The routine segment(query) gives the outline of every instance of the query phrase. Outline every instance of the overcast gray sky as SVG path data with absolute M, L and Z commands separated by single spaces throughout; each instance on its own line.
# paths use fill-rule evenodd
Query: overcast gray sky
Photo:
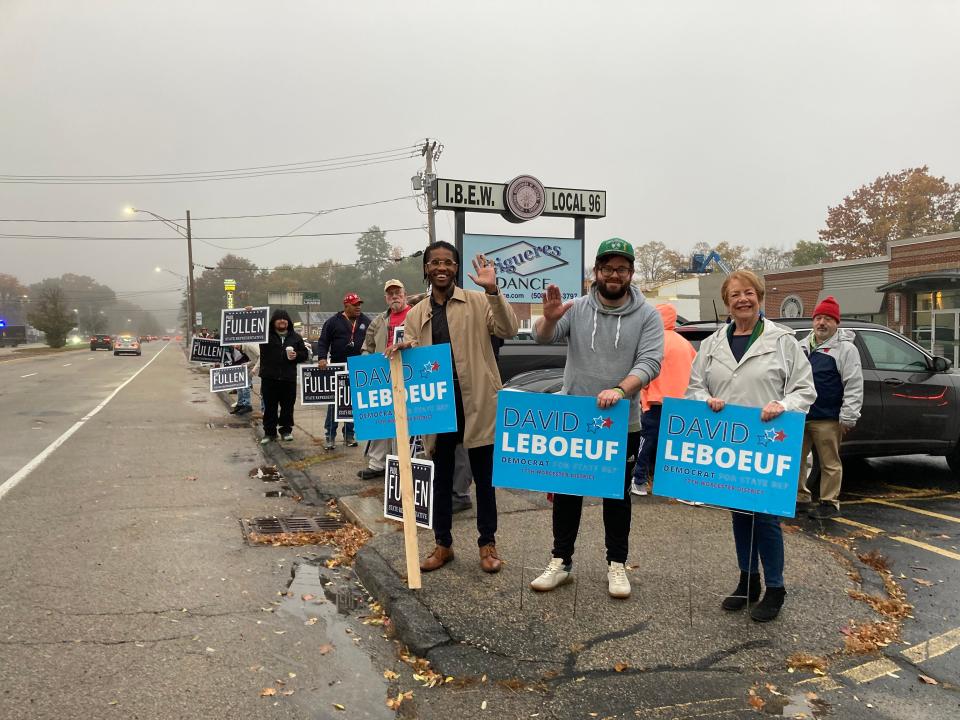
M 815 239 L 829 205 L 883 173 L 928 163 L 932 173 L 960 182 L 959 3 L 950 0 L 834 2 L 564 2 L 334 2 L 298 0 L 0 0 L 0 175 L 48 175 L 178 173 L 299 162 L 411 146 L 429 135 L 446 146 L 437 168 L 440 176 L 500 182 L 528 172 L 550 186 L 607 189 L 607 219 L 587 222 L 588 253 L 605 237 L 619 235 L 637 244 L 656 239 L 683 251 L 699 241 L 791 247 L 798 239 Z M 83 185 L 0 184 L 0 219 L 123 219 L 122 207 L 133 204 L 168 217 L 232 215 L 317 210 L 397 197 L 410 192 L 410 176 L 423 166 L 420 158 L 339 171 L 214 182 L 150 185 Z M 169 237 L 171 241 L 91 241 L 0 238 L 0 268 L 27 283 L 66 272 L 88 274 L 118 290 L 169 289 L 177 278 L 153 272 L 155 265 L 186 272 L 185 244 L 163 226 L 2 223 L 0 233 Z M 264 240 L 211 240 L 263 266 L 355 259 L 353 234 L 346 237 L 287 239 L 246 250 Z M 410 199 L 319 216 L 301 232 L 346 232 L 425 225 L 425 217 Z M 306 217 L 195 222 L 195 261 L 212 266 L 226 251 L 202 242 L 203 237 L 286 234 Z M 467 230 L 504 234 L 570 235 L 573 221 L 546 219 L 515 226 L 495 216 L 468 215 Z M 390 241 L 412 251 L 426 244 L 425 231 L 389 233 Z M 140 304 L 147 309 L 175 308 L 179 295 L 158 293 Z M 438 237 L 452 236 L 452 215 L 440 212 Z

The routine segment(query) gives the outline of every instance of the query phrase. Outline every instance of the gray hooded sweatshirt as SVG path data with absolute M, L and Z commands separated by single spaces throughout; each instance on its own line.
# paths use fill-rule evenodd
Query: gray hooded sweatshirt
M 663 324 L 659 314 L 632 285 L 629 289 L 629 299 L 620 307 L 605 307 L 594 286 L 588 294 L 575 299 L 572 306 L 557 323 L 553 337 L 541 340 L 535 331 L 536 341 L 546 344 L 567 338 L 569 347 L 564 372 L 564 382 L 560 393 L 581 396 L 595 396 L 605 389 L 613 388 L 628 375 L 637 376 L 645 386 L 659 375 L 663 356 L 664 340 Z M 630 431 L 639 430 L 640 416 L 639 392 L 630 398 Z

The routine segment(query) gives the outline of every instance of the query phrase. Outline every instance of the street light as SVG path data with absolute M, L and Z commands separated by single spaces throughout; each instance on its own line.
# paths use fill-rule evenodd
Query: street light
M 160 221 L 183 237 L 187 240 L 188 262 L 188 276 L 184 279 L 188 279 L 188 320 L 187 327 L 191 336 L 194 334 L 196 314 L 195 292 L 193 272 L 192 245 L 191 218 L 190 211 L 186 210 L 186 226 L 181 225 L 149 210 L 129 206 L 124 209 L 125 214 L 132 215 L 139 213 L 144 213 Z
M 189 278 L 181 274 L 163 267 L 157 266 L 155 268 L 155 272 L 166 272 L 179 278 L 183 280 L 189 280 Z

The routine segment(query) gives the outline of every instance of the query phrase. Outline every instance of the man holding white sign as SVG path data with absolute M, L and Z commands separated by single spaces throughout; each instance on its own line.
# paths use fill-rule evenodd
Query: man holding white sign
M 658 376 L 663 355 L 664 331 L 660 316 L 631 283 L 634 270 L 634 252 L 631 244 L 618 237 L 600 243 L 594 267 L 594 283 L 587 295 L 563 304 L 560 289 L 555 285 L 549 285 L 543 303 L 543 315 L 534 326 L 534 339 L 543 344 L 568 339 L 569 348 L 564 372 L 563 395 L 596 396 L 598 409 L 608 408 L 629 397 L 630 409 L 622 495 L 618 498 L 603 498 L 603 510 L 609 594 L 616 598 L 628 598 L 632 590 L 626 573 L 632 502 L 628 490 L 641 435 L 638 391 Z M 532 589 L 543 592 L 551 590 L 571 580 L 572 558 L 581 520 L 583 496 L 555 494 L 552 512 L 554 543 L 551 559 L 543 573 L 529 584 Z
M 497 514 L 495 491 L 492 484 L 493 458 L 497 395 L 502 386 L 490 338 L 491 334 L 508 339 L 516 334 L 519 324 L 514 311 L 499 292 L 494 266 L 481 254 L 472 261 L 476 275 L 468 274 L 471 280 L 484 289 L 483 293 L 463 290 L 455 284 L 461 257 L 456 247 L 443 240 L 429 245 L 423 255 L 424 278 L 431 284 L 431 296 L 414 307 L 406 317 L 404 343 L 390 347 L 390 353 L 410 347 L 450 343 L 454 362 L 454 389 L 458 430 L 434 436 L 427 443 L 432 446 L 435 469 L 434 526 L 436 549 L 420 564 L 424 572 L 438 569 L 453 559 L 452 516 L 452 488 L 456 447 L 460 442 L 467 448 L 475 483 L 480 566 L 486 572 L 498 572 L 502 566 L 495 545 Z
M 303 338 L 294 331 L 289 314 L 285 310 L 279 309 L 274 311 L 270 319 L 268 341 L 260 345 L 260 363 L 261 391 L 264 407 L 263 419 L 264 437 L 260 443 L 265 444 L 277 438 L 278 421 L 280 435 L 284 441 L 292 441 L 292 431 L 294 423 L 294 407 L 297 395 L 297 364 L 307 360 L 308 354 Z

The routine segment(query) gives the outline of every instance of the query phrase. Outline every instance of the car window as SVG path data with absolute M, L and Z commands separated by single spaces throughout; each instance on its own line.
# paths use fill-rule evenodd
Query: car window
M 859 330 L 858 333 L 871 357 L 873 365 L 877 370 L 910 371 L 924 371 L 928 369 L 927 358 L 922 352 L 889 333 Z

